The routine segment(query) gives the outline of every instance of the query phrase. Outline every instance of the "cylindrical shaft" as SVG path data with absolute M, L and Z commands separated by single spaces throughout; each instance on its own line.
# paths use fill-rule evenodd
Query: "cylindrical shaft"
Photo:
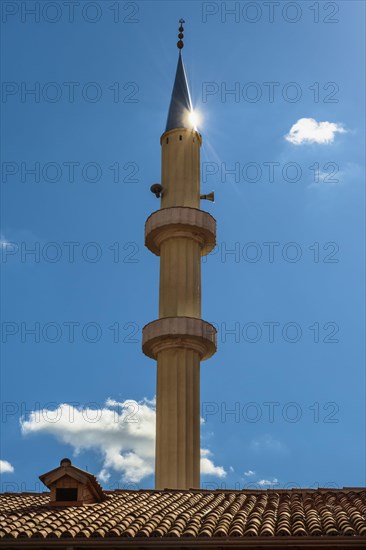
M 200 208 L 200 153 L 201 137 L 196 131 L 181 128 L 170 131 L 163 135 L 161 140 L 162 150 L 162 182 L 163 192 L 161 204 L 161 208 L 166 208 L 174 206 L 186 206 L 196 208 Z
M 172 488 L 199 488 L 200 482 L 200 402 L 199 398 L 200 388 L 200 360 L 197 352 L 187 349 L 162 350 L 158 355 L 157 388 L 157 413 L 156 436 L 157 440 L 156 457 L 156 475 L 155 484 L 157 489 Z
M 200 480 L 200 399 L 199 391 L 200 373 L 200 358 L 197 352 L 182 346 L 171 350 L 163 350 L 158 354 L 157 369 L 156 483 L 156 488 L 199 488 Z M 177 237 L 164 240 L 160 248 L 160 282 L 159 317 L 201 317 L 201 250 L 199 242 L 192 237 Z M 161 208 L 182 207 L 200 208 L 200 136 L 196 132 L 186 129 L 175 129 L 162 136 L 162 182 L 163 191 Z
M 172 317 L 183 316 L 201 318 L 201 250 L 200 245 L 196 240 L 185 238 L 171 238 L 162 243 L 160 251 L 160 284 L 159 317 Z

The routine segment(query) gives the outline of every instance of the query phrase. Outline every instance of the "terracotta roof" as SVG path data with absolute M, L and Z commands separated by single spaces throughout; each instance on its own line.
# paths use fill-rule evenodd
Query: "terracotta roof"
M 217 491 L 192 490 L 188 491 L 171 490 L 105 491 L 106 501 L 81 507 L 55 508 L 49 505 L 49 493 L 4 493 L 0 495 L 0 534 L 2 546 L 51 546 L 55 544 L 75 547 L 90 545 L 105 546 L 118 542 L 118 547 L 161 545 L 164 540 L 164 546 L 205 547 L 215 542 L 220 547 L 231 545 L 252 546 L 282 546 L 298 548 L 309 547 L 309 540 L 313 543 L 312 547 L 330 546 L 339 548 L 349 546 L 366 546 L 366 489 L 354 488 L 339 489 L 316 489 Z

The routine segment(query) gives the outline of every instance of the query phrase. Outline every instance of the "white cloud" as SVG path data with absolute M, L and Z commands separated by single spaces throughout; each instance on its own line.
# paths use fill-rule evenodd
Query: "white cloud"
M 324 171 L 319 169 L 315 170 L 314 171 L 314 182 L 311 184 L 314 185 L 320 184 L 323 185 L 327 184 L 331 185 L 338 184 L 340 180 L 339 177 L 339 170 L 335 169 L 329 172 Z
M 269 452 L 278 453 L 283 453 L 287 451 L 286 446 L 269 434 L 265 434 L 252 440 L 250 444 L 250 448 L 254 451 L 261 452 L 265 451 Z
M 8 461 L 4 460 L 0 460 L 0 474 L 9 473 L 10 473 L 14 472 L 14 468 Z
M 72 446 L 76 455 L 84 450 L 95 450 L 100 452 L 103 457 L 103 467 L 99 477 L 103 481 L 108 480 L 109 470 L 113 469 L 122 473 L 122 481 L 138 482 L 143 478 L 153 473 L 155 430 L 155 411 L 146 401 L 138 402 L 130 400 L 119 403 L 113 400 L 108 400 L 102 409 L 88 408 L 77 408 L 67 404 L 60 404 L 56 410 L 51 411 L 46 409 L 32 412 L 27 419 L 22 419 L 21 426 L 23 434 L 43 433 L 52 435 L 61 441 Z
M 255 471 L 249 470 L 245 472 L 244 471 L 244 475 L 248 477 L 255 475 Z
M 355 163 L 348 162 L 342 164 L 342 169 L 334 162 L 328 162 L 314 170 L 312 181 L 309 187 L 320 188 L 328 187 L 345 184 L 354 184 L 364 179 L 364 172 L 362 167 Z
M 304 143 L 311 143 L 324 144 L 333 143 L 336 133 L 346 133 L 346 131 L 341 124 L 326 121 L 322 122 L 318 122 L 312 118 L 301 118 L 292 126 L 288 134 L 285 135 L 285 139 L 291 143 L 296 145 L 300 145 Z
M 103 469 L 97 474 L 97 476 L 101 482 L 105 483 L 108 482 L 111 476 L 111 474 L 105 468 L 101 468 Z
M 0 234 L 0 247 L 5 249 L 10 243 L 3 234 Z
M 257 484 L 263 487 L 266 486 L 270 486 L 278 484 L 278 480 L 277 478 L 273 478 L 273 480 L 267 480 L 263 479 L 258 481 Z
M 139 402 L 128 400 L 121 403 L 109 398 L 102 408 L 77 408 L 67 404 L 60 404 L 56 410 L 45 410 L 32 411 L 27 419 L 21 419 L 21 428 L 24 435 L 39 433 L 52 435 L 62 442 L 72 446 L 75 455 L 85 450 L 91 450 L 99 452 L 103 458 L 103 466 L 97 477 L 105 484 L 110 478 L 112 470 L 120 473 L 123 482 L 138 483 L 144 478 L 154 473 L 155 443 L 155 400 L 145 399 Z M 210 456 L 210 452 L 205 448 L 201 460 L 201 472 L 222 477 L 227 474 L 221 466 L 215 466 Z
M 211 459 L 212 453 L 207 449 L 201 449 L 201 459 L 200 463 L 201 469 L 201 473 L 204 475 L 213 475 L 217 477 L 222 478 L 226 476 L 226 472 L 222 466 L 215 466 Z

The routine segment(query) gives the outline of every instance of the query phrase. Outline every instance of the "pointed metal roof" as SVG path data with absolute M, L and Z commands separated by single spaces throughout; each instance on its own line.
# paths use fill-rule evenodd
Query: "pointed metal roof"
M 189 119 L 189 113 L 192 112 L 192 107 L 188 84 L 181 53 L 179 50 L 179 55 L 176 74 L 171 98 L 167 121 L 165 132 L 177 128 L 192 128 L 192 124 Z

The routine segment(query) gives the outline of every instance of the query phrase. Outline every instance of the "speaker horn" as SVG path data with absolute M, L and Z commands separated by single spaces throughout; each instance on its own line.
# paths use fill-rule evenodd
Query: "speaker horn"
M 204 200 L 208 200 L 214 202 L 215 202 L 214 196 L 214 192 L 210 192 L 212 193 L 200 195 L 200 199 Z
M 150 191 L 154 194 L 155 194 L 156 198 L 160 198 L 162 196 L 163 192 L 163 188 L 161 184 L 155 183 L 150 187 Z

